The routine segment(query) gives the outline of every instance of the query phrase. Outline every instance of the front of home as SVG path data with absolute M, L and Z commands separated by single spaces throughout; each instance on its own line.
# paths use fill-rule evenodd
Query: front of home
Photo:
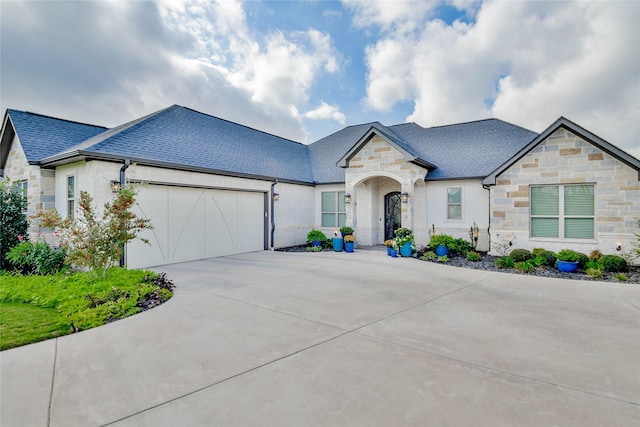
M 588 253 L 596 248 L 607 254 L 632 249 L 640 211 L 640 161 L 563 117 L 539 134 L 496 119 L 427 128 L 410 123 L 387 127 L 377 122 L 349 126 L 308 146 L 175 105 L 111 129 L 14 110 L 5 112 L 0 142 L 0 175 L 20 182 L 28 200 L 28 214 L 55 206 L 62 215 L 74 215 L 80 190 L 89 191 L 99 207 L 112 197 L 112 184 L 137 184 L 137 214 L 151 220 L 154 230 L 144 232 L 151 245 L 136 241 L 127 246 L 126 265 L 137 268 L 303 244 L 310 228 L 322 229 L 330 238 L 341 225 L 353 226 L 359 246 L 382 244 L 400 226 L 414 230 L 417 246 L 427 245 L 432 231 L 465 238 L 474 223 L 481 229 L 478 250 L 489 250 L 493 241 L 507 235 L 515 237 L 514 247 L 559 249 L 569 247 Z

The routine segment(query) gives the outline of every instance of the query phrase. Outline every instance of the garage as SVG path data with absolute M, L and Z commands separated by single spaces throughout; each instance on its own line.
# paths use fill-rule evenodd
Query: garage
M 143 231 L 140 236 L 149 240 L 150 246 L 136 239 L 129 243 L 127 249 L 127 266 L 132 269 L 262 250 L 267 248 L 265 227 L 267 218 L 265 193 L 259 192 L 183 187 L 147 184 L 140 189 L 137 198 L 136 215 L 150 220 L 155 229 Z

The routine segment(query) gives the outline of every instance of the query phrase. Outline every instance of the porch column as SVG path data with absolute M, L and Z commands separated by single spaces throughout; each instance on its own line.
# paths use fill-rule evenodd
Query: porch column
M 401 219 L 403 228 L 408 228 L 414 231 L 414 199 L 415 197 L 413 185 L 411 183 L 403 182 L 401 186 L 401 192 L 404 196 L 405 192 L 407 196 L 407 201 L 401 200 Z

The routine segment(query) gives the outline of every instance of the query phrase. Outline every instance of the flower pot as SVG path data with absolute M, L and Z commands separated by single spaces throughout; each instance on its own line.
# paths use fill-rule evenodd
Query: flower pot
M 343 239 L 341 238 L 336 238 L 333 238 L 333 248 L 335 252 L 340 252 L 342 251 L 343 243 Z
M 398 256 L 398 251 L 394 249 L 391 249 L 390 254 L 391 257 L 397 258 Z
M 449 248 L 445 245 L 437 245 L 436 248 L 436 252 L 437 256 L 445 256 L 449 254 Z
M 393 250 L 392 247 L 388 247 L 386 248 L 387 250 L 387 255 L 390 256 L 391 256 L 392 250 Z
M 353 235 L 353 232 L 341 232 L 341 234 L 342 238 L 346 237 L 348 235 Z
M 400 253 L 402 257 L 410 257 L 412 254 L 412 246 L 411 242 L 407 242 L 402 246 L 400 248 Z
M 312 246 L 315 247 L 321 246 L 321 241 L 319 240 L 315 240 L 313 241 L 312 242 Z
M 351 253 L 354 252 L 354 247 L 355 243 L 353 242 L 345 242 L 345 250 L 347 253 Z
M 558 259 L 557 264 L 559 271 L 564 272 L 574 272 L 577 270 L 578 262 L 568 261 L 563 261 L 559 260 Z

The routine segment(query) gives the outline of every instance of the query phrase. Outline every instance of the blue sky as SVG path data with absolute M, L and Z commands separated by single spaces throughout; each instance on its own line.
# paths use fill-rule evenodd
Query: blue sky
M 411 121 L 427 127 L 495 117 L 540 132 L 562 115 L 636 156 L 640 156 L 640 30 L 636 22 L 640 12 L 640 2 L 507 1 L 493 2 L 453 0 L 441 1 L 235 1 L 176 0 L 170 1 L 0 1 L 0 107 L 20 109 L 84 122 L 114 126 L 176 103 L 307 144 L 349 125 L 378 120 L 387 125 Z

